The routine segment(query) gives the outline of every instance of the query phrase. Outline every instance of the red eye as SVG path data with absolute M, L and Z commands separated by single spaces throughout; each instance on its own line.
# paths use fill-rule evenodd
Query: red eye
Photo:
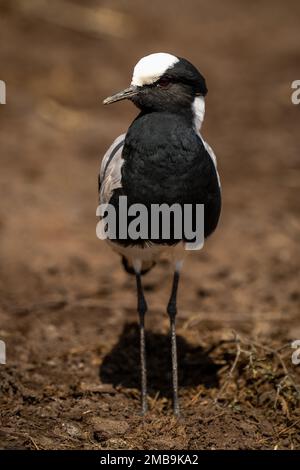
M 157 83 L 157 86 L 164 88 L 168 86 L 170 83 L 170 79 L 166 77 L 161 78 Z

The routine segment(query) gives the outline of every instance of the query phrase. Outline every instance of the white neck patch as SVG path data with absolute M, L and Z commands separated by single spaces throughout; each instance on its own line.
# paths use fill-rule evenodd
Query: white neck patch
M 139 86 L 148 85 L 153 83 L 159 79 L 166 71 L 169 68 L 179 61 L 177 57 L 167 53 L 155 53 L 144 57 L 137 63 L 134 69 L 131 85 Z
M 192 109 L 194 114 L 194 125 L 196 132 L 200 130 L 203 122 L 204 121 L 205 109 L 205 100 L 203 96 L 197 96 L 194 100 L 192 105 Z

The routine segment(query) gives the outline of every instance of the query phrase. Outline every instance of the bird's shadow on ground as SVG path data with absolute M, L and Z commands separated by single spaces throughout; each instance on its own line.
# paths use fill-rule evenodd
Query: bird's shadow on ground
M 115 386 L 121 385 L 127 388 L 140 388 L 139 361 L 139 328 L 137 323 L 126 323 L 117 343 L 112 349 L 104 358 L 100 367 L 99 375 L 102 383 L 109 383 Z M 219 383 L 217 372 L 223 366 L 214 363 L 205 350 L 200 346 L 195 347 L 191 345 L 181 336 L 177 336 L 178 361 L 179 375 L 179 387 L 192 387 L 201 384 L 208 388 L 218 387 Z M 170 339 L 169 335 L 158 334 L 147 330 L 146 335 L 148 382 L 148 391 L 153 396 L 158 390 L 161 396 L 170 398 L 172 394 Z

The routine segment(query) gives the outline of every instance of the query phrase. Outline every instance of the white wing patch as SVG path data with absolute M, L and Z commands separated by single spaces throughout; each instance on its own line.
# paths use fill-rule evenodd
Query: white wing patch
M 100 203 L 108 203 L 111 197 L 114 190 L 122 187 L 121 180 L 121 169 L 124 162 L 122 156 L 122 152 L 124 144 L 126 134 L 122 134 L 114 141 L 105 154 L 102 160 L 101 165 L 99 179 L 100 185 L 99 189 L 100 193 Z

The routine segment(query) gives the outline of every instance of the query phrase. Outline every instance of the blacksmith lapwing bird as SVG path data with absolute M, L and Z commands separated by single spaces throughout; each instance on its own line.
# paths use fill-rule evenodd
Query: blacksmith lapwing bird
M 220 183 L 214 152 L 201 136 L 200 129 L 204 118 L 207 89 L 205 80 L 201 73 L 187 60 L 168 53 L 155 53 L 143 57 L 134 68 L 131 84 L 128 88 L 105 99 L 103 103 L 108 104 L 129 98 L 140 111 L 125 134 L 120 135 L 112 144 L 102 159 L 99 177 L 99 196 L 100 204 L 110 204 L 118 210 L 121 195 L 128 198 L 128 205 L 138 203 L 148 207 L 154 204 L 204 205 L 204 238 L 208 237 L 216 228 L 221 210 L 221 196 Z M 120 254 L 126 271 L 135 275 L 137 291 L 137 307 L 140 325 L 141 396 L 143 413 L 147 412 L 147 378 L 144 323 L 147 305 L 144 295 L 141 276 L 152 268 L 163 252 L 171 253 L 174 265 L 173 283 L 167 309 L 170 321 L 171 353 L 173 389 L 173 406 L 175 415 L 179 415 L 177 354 L 175 320 L 177 309 L 177 292 L 180 274 L 185 254 L 189 252 L 188 241 L 183 237 L 179 240 L 174 238 L 171 231 L 169 238 L 147 239 L 129 237 L 117 237 L 107 240 L 111 247 Z

